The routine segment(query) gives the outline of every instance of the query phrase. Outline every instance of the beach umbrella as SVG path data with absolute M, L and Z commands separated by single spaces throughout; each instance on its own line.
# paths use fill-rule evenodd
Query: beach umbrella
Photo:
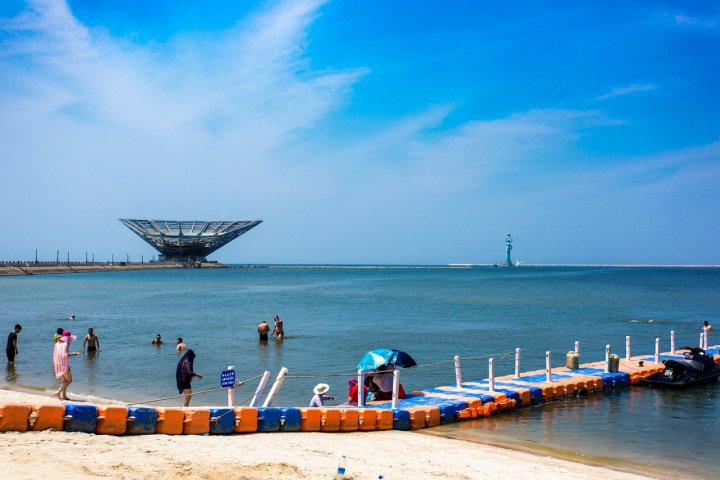
M 362 357 L 357 365 L 357 370 L 370 371 L 374 370 L 383 365 L 388 364 L 403 368 L 409 368 L 417 365 L 415 361 L 410 355 L 405 352 L 393 349 L 380 348 L 372 350 Z

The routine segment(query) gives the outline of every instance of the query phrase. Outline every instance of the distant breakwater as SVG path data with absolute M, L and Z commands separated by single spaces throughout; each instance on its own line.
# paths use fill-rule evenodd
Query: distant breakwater
M 187 268 L 226 268 L 226 265 L 214 262 L 190 264 L 166 263 L 139 263 L 125 262 L 103 263 L 63 262 L 65 263 L 45 262 L 0 262 L 0 276 L 42 275 L 49 274 L 63 274 L 119 271 L 142 270 L 178 269 Z

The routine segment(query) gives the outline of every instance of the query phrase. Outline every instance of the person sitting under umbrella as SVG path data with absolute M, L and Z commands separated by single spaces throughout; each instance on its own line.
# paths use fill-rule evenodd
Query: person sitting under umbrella
M 353 406 L 358 406 L 358 396 L 359 390 L 358 385 L 358 381 L 356 377 L 350 377 L 348 381 L 349 387 L 348 395 L 348 399 L 346 405 Z M 368 391 L 369 391 L 367 386 L 363 386 L 363 399 L 367 398 Z
M 358 371 L 368 372 L 375 371 L 368 376 L 371 380 L 369 386 L 371 391 L 373 391 L 376 400 L 391 400 L 393 387 L 393 371 L 395 367 L 405 368 L 409 368 L 417 365 L 414 359 L 407 353 L 396 349 L 379 348 L 370 351 L 361 358 L 356 367 Z M 398 394 L 398 398 L 405 398 L 405 393 L 402 385 L 399 385 Z
M 328 384 L 323 383 L 316 385 L 313 390 L 314 395 L 308 407 L 324 407 L 324 400 L 334 400 L 333 396 L 324 395 L 330 388 Z
M 376 400 L 392 400 L 393 380 L 393 375 L 394 365 L 385 365 L 378 367 L 377 371 L 382 373 L 373 375 L 373 384 L 378 388 L 374 391 Z M 399 384 L 398 393 L 398 399 L 406 398 L 406 394 L 402 385 L 403 384 Z
M 373 382 L 378 388 L 376 395 L 377 400 L 392 400 L 393 378 L 393 374 L 394 366 L 386 364 L 377 368 L 378 373 L 374 375 Z

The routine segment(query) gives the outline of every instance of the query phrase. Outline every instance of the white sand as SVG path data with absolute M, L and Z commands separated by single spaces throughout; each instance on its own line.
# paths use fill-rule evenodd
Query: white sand
M 651 478 L 549 457 L 411 432 L 385 431 L 380 432 L 328 433 L 304 432 L 239 434 L 228 436 L 176 436 L 154 435 L 121 437 L 63 432 L 11 432 L 0 434 L 0 477 L 15 479 L 58 478 L 158 479 L 171 478 L 229 479 L 308 479 L 333 478 L 341 455 L 347 455 L 347 479 L 377 479 L 380 473 L 387 479 L 500 479 L 504 478 L 551 479 L 563 478 L 582 479 L 632 479 Z M 0 404 L 12 402 L 59 403 L 50 396 L 0 389 Z

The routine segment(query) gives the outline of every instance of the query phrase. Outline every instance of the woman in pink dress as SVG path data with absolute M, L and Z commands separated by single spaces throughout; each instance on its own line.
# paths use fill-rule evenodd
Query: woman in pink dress
M 57 379 L 61 379 L 62 383 L 60 387 L 54 394 L 61 400 L 68 400 L 66 389 L 72 382 L 72 376 L 69 364 L 69 356 L 76 356 L 79 352 L 69 352 L 70 344 L 78 338 L 68 331 L 64 331 L 62 335 L 55 345 L 53 359 L 55 375 Z

